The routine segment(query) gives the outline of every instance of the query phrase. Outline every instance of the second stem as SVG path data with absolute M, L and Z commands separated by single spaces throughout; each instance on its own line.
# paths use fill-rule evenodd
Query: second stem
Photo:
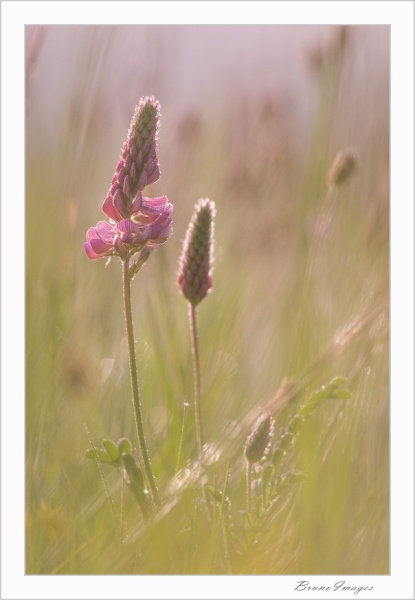
M 200 462 L 202 462 L 203 438 L 201 412 L 201 382 L 200 367 L 199 352 L 196 305 L 189 302 L 189 315 L 191 338 L 193 360 L 194 378 L 194 397 L 196 430 L 199 458 Z

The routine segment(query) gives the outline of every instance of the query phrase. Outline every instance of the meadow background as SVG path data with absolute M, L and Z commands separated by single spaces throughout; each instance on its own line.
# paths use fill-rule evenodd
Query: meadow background
M 26 28 L 26 572 L 45 574 L 168 573 L 384 574 L 389 572 L 389 31 L 388 27 L 188 26 L 60 27 Z M 131 285 L 141 397 L 153 468 L 165 506 L 157 521 L 147 524 L 115 469 L 104 468 L 106 494 L 98 467 L 84 455 L 91 441 L 99 447 L 103 438 L 129 437 L 137 445 L 133 418 L 123 312 L 120 263 L 87 260 L 83 248 L 86 230 L 103 218 L 101 208 L 138 98 L 152 94 L 161 102 L 162 116 L 159 144 L 161 180 L 144 191 L 148 196 L 167 195 L 174 206 L 174 235 L 150 259 Z M 195 201 L 207 196 L 217 204 L 214 289 L 199 307 L 204 425 L 211 449 L 210 484 L 225 490 L 231 504 L 232 537 L 245 542 L 229 549 L 224 542 L 223 523 L 207 523 L 191 468 L 196 452 L 192 407 L 193 379 L 186 302 L 177 290 L 176 275 L 182 243 Z M 280 494 L 263 531 L 246 533 L 243 445 L 254 421 L 266 407 L 276 419 L 276 436 L 305 397 L 338 375 L 346 377 L 351 399 L 329 401 L 309 416 L 284 468 L 299 477 Z M 348 145 L 359 148 L 359 171 L 337 191 L 332 221 L 316 256 L 311 251 L 326 191 L 326 174 L 337 152 Z M 224 504 L 217 511 L 221 522 Z

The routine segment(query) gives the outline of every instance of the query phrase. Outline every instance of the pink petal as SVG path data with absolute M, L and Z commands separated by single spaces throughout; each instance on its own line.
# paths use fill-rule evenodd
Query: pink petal
M 144 197 L 143 199 L 144 203 L 150 205 L 154 207 L 158 206 L 159 207 L 163 206 L 167 204 L 168 204 L 168 200 L 167 196 L 160 196 L 162 197 L 150 198 Z
M 125 218 L 127 216 L 126 211 L 123 195 L 120 189 L 118 189 L 115 194 L 113 200 L 113 202 L 114 206 L 120 215 Z
M 99 221 L 95 228 L 95 229 L 97 236 L 103 240 L 111 244 L 114 236 L 114 231 L 113 226 L 111 226 L 108 222 L 104 221 Z
M 131 195 L 130 188 L 130 184 L 129 177 L 127 174 L 124 178 L 123 185 L 123 190 L 124 194 L 128 199 Z
M 137 186 L 138 190 L 140 190 L 144 189 L 145 186 L 146 188 L 147 182 L 147 176 L 145 170 L 143 170 L 138 181 Z
M 143 197 L 141 192 L 138 192 L 136 197 L 134 201 L 131 206 L 131 213 L 133 214 L 139 211 L 140 210 L 143 203 Z
M 88 258 L 92 259 L 96 259 L 101 258 L 101 256 L 96 254 L 91 247 L 89 243 L 84 243 L 84 249 Z
M 135 163 L 132 163 L 130 170 L 130 173 L 131 181 L 134 182 L 136 181 L 137 173 L 137 169 Z
M 139 233 L 140 229 L 140 224 L 136 223 L 130 219 L 124 219 L 117 223 L 113 228 L 120 232 L 125 233 Z
M 143 198 L 143 205 L 141 209 L 143 213 L 149 216 L 156 215 L 163 213 L 168 215 L 173 211 L 173 207 L 168 201 L 167 196 L 163 196 L 158 198 Z
M 88 229 L 86 233 L 86 238 L 89 243 L 90 239 L 98 237 L 97 236 L 96 228 L 92 227 Z
M 152 233 L 151 241 L 154 243 L 160 244 L 165 242 L 172 234 L 173 232 L 173 228 L 170 224 L 168 225 L 162 229 L 157 231 L 158 232 L 154 231 Z
M 160 177 L 160 173 L 161 175 L 160 169 L 158 165 L 157 164 L 151 172 L 147 172 L 148 179 L 147 184 L 149 185 L 156 182 Z
M 105 200 L 102 206 L 102 209 L 105 214 L 111 219 L 116 222 L 122 219 L 122 216 L 113 205 L 113 199 L 111 195 L 109 195 Z
M 122 166 L 119 171 L 118 174 L 118 178 L 117 178 L 120 185 L 122 186 L 124 179 L 126 174 L 124 166 Z
M 112 244 L 109 244 L 100 239 L 95 238 L 90 240 L 90 245 L 93 251 L 98 255 L 107 255 L 112 249 Z

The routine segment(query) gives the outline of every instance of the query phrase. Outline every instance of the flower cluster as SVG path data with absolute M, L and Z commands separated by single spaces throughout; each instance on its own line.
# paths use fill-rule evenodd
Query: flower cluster
M 95 259 L 104 257 L 119 256 L 124 260 L 136 253 L 140 253 L 134 265 L 134 273 L 144 263 L 156 245 L 163 243 L 172 235 L 172 220 L 171 215 L 173 208 L 165 196 L 157 198 L 147 198 L 142 195 L 143 187 L 159 180 L 160 172 L 157 154 L 157 136 L 160 118 L 160 104 L 152 98 L 142 98 L 136 108 L 122 153 L 102 208 L 110 222 L 102 221 L 87 231 L 84 247 L 88 258 Z
M 110 256 L 117 255 L 125 259 L 127 254 L 132 255 L 142 250 L 148 243 L 152 245 L 160 244 L 166 241 L 172 232 L 171 218 L 172 206 L 167 200 L 166 196 L 155 198 L 144 198 L 140 191 L 132 205 L 134 209 L 129 218 L 122 219 L 112 224 L 102 220 L 96 226 L 89 229 L 86 235 L 87 241 L 84 246 L 88 258 L 95 259 Z

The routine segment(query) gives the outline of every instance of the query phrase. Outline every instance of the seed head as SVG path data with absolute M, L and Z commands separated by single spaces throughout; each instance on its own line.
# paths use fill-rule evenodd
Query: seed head
M 245 444 L 245 456 L 249 463 L 253 463 L 258 462 L 265 457 L 268 452 L 274 433 L 274 420 L 270 414 L 265 414 L 259 417 L 254 426 L 252 431 L 248 437 Z
M 194 212 L 187 231 L 180 260 L 178 279 L 178 284 L 181 291 L 187 300 L 194 305 L 198 304 L 207 294 L 212 286 L 212 277 L 214 242 L 214 218 L 216 214 L 215 203 L 207 199 L 200 199 L 195 205 Z
M 355 148 L 346 148 L 337 154 L 337 155 L 332 164 L 332 165 L 327 174 L 327 182 L 329 186 L 338 186 L 345 182 L 352 174 L 356 169 L 358 165 L 358 156 Z

